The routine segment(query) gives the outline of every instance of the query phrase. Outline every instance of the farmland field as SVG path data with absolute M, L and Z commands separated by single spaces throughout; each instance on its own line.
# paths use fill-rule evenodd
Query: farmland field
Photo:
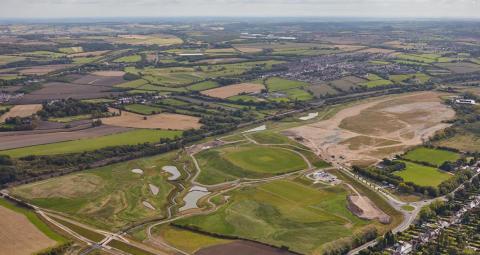
M 33 104 L 31 105 L 17 105 L 13 107 L 6 113 L 0 116 L 0 123 L 5 122 L 6 119 L 12 117 L 26 117 L 36 113 L 37 112 L 42 109 L 42 105 L 40 104 Z
M 129 55 L 131 56 L 127 56 L 119 58 L 115 60 L 114 61 L 114 62 L 119 63 L 133 63 L 141 61 L 142 57 L 139 55 Z
M 305 82 L 289 80 L 277 77 L 273 77 L 266 80 L 266 84 L 269 91 L 269 92 L 273 92 L 291 89 L 296 88 L 305 88 L 311 85 Z
M 454 162 L 460 158 L 460 155 L 454 152 L 444 150 L 427 148 L 425 147 L 420 147 L 410 151 L 405 155 L 403 157 L 408 160 L 419 162 L 425 162 L 433 165 L 438 167 L 446 161 Z
M 449 174 L 445 172 L 432 167 L 430 167 L 406 161 L 401 161 L 406 164 L 406 169 L 398 172 L 394 172 L 394 174 L 403 178 L 405 182 L 412 182 L 418 185 L 423 186 L 429 186 L 436 187 L 444 181 L 450 179 L 453 175 Z
M 55 232 L 32 211 L 22 208 L 16 206 L 10 202 L 2 198 L 0 201 L 0 223 L 2 226 L 2 231 L 0 234 L 0 248 L 3 254 L 15 255 L 30 254 L 34 254 L 43 250 L 65 243 L 66 239 Z
M 283 63 L 282 61 L 271 60 L 267 61 L 259 61 L 245 62 L 230 64 L 210 65 L 207 67 L 202 66 L 192 67 L 182 67 L 160 68 L 147 67 L 143 69 L 139 69 L 132 67 L 128 67 L 124 70 L 129 73 L 140 74 L 144 76 L 143 78 L 154 84 L 165 86 L 178 87 L 192 84 L 203 81 L 209 78 L 223 77 L 243 74 L 248 71 L 256 67 L 261 68 L 266 70 L 271 69 L 273 65 Z
M 240 178 L 256 178 L 265 177 L 306 169 L 307 165 L 303 159 L 297 154 L 288 150 L 274 147 L 266 147 L 251 145 L 239 145 L 203 151 L 195 155 L 202 171 L 198 179 L 199 183 L 212 184 L 230 181 Z
M 136 113 L 144 115 L 148 115 L 155 114 L 162 112 L 162 108 L 158 107 L 140 104 L 130 104 L 132 105 L 127 105 L 125 106 L 125 110 Z
M 475 64 L 466 62 L 460 62 L 456 63 L 441 63 L 437 64 L 437 66 L 448 69 L 454 73 L 462 74 L 475 72 L 480 71 L 480 65 Z
M 71 153 L 96 150 L 102 148 L 110 146 L 127 145 L 134 145 L 149 142 L 158 142 L 162 138 L 173 138 L 176 136 L 181 136 L 182 132 L 180 131 L 156 130 L 150 130 L 145 129 L 141 130 L 137 130 L 116 134 L 87 139 L 83 139 L 71 141 L 50 144 L 40 145 L 16 149 L 0 151 L 1 154 L 9 155 L 13 157 L 21 157 L 31 155 L 50 155 Z
M 251 93 L 259 93 L 265 87 L 261 84 L 249 83 L 243 83 L 239 84 L 236 84 L 207 90 L 200 92 L 203 94 L 211 97 L 222 98 L 227 98 L 238 95 L 244 93 L 250 94 Z
M 336 187 L 316 189 L 293 181 L 285 180 L 280 180 L 257 186 L 243 188 L 227 193 L 231 197 L 228 203 L 213 214 L 202 216 L 196 216 L 176 221 L 179 225 L 195 227 L 208 232 L 229 236 L 236 236 L 266 243 L 279 247 L 283 245 L 297 252 L 312 254 L 319 254 L 324 244 L 345 237 L 351 236 L 353 232 L 365 226 L 369 223 L 354 216 L 347 208 L 346 197 L 349 193 L 341 187 Z
M 146 117 L 142 115 L 128 112 L 126 111 L 122 111 L 121 115 L 113 117 L 106 118 L 102 118 L 102 122 L 105 124 L 114 126 L 135 128 L 152 129 L 177 130 L 181 130 L 196 129 L 201 127 L 201 124 L 199 122 L 200 119 L 197 117 L 179 114 L 164 113 L 156 114 Z
M 159 237 L 169 243 L 169 244 L 179 248 L 192 254 L 200 249 L 215 245 L 222 244 L 230 243 L 233 241 L 229 240 L 216 238 L 182 229 L 172 226 L 166 226 L 156 227 L 153 231 L 158 232 Z M 185 242 L 186 239 L 189 242 Z
M 201 82 L 187 87 L 187 89 L 194 91 L 201 91 L 215 88 L 219 86 L 216 82 L 212 81 L 204 81 L 206 82 Z
M 415 80 L 417 83 L 422 84 L 426 83 L 427 82 L 431 79 L 431 77 L 425 74 L 421 73 L 417 73 L 415 74 L 397 75 L 392 75 L 388 78 L 391 80 L 396 83 L 400 83 L 410 79 Z
M 160 217 L 166 213 L 167 197 L 174 186 L 167 182 L 167 175 L 161 170 L 163 166 L 176 164 L 173 160 L 176 154 L 172 153 L 120 163 L 100 168 L 88 170 L 81 172 L 21 186 L 12 189 L 13 194 L 39 206 L 60 212 L 65 215 L 86 224 L 107 229 L 114 230 L 134 222 L 154 217 Z M 159 194 L 153 195 L 149 187 L 150 183 L 159 188 Z M 144 206 L 142 201 L 148 201 L 155 209 L 153 210 Z M 134 173 L 131 169 L 141 169 L 143 174 Z

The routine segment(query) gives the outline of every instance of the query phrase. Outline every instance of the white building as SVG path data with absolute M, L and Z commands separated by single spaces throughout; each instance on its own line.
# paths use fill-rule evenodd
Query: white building
M 456 98 L 455 103 L 460 104 L 466 104 L 475 105 L 476 103 L 476 101 L 472 99 L 457 99 Z

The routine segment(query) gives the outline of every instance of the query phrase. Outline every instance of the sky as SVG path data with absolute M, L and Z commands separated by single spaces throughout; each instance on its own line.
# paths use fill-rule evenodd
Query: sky
M 245 17 L 249 16 L 262 17 L 274 16 L 279 17 L 285 16 L 294 17 L 306 16 L 321 17 L 340 17 L 417 18 L 480 18 L 480 0 L 0 0 L 0 18 L 63 18 L 94 17 L 167 17 L 190 16 L 226 16 Z

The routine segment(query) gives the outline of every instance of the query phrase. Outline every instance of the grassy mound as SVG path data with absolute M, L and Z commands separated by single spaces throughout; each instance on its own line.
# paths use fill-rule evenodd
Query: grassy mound
M 215 184 L 227 181 L 231 181 L 240 178 L 258 178 L 267 177 L 300 170 L 307 168 L 307 164 L 302 157 L 295 153 L 286 149 L 274 147 L 268 147 L 252 145 L 240 145 L 220 148 L 201 152 L 195 156 L 199 163 L 202 170 L 198 180 L 202 183 L 207 184 Z

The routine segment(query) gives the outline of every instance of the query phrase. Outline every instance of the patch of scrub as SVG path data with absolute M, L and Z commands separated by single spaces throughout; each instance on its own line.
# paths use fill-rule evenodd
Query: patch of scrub
M 143 173 L 143 170 L 139 169 L 134 169 L 130 171 L 137 174 L 143 175 L 144 171 Z
M 262 131 L 266 130 L 266 125 L 264 125 L 257 127 L 243 132 L 241 133 L 246 133 L 255 132 Z
M 173 166 L 166 166 L 162 167 L 162 170 L 167 172 L 171 174 L 170 178 L 169 176 L 168 179 L 169 181 L 173 181 L 178 179 L 181 175 L 177 167 Z
M 318 117 L 319 113 L 317 112 L 315 113 L 310 113 L 306 116 L 300 117 L 299 119 L 304 121 L 312 119 Z
M 156 186 L 152 184 L 149 184 L 150 192 L 151 190 L 152 194 L 156 196 L 159 192 L 159 188 Z
M 152 210 L 156 210 L 154 206 L 148 202 L 147 201 L 143 201 L 142 204 L 147 208 Z
M 178 210 L 181 212 L 186 210 L 198 208 L 197 204 L 198 200 L 211 193 L 206 188 L 199 186 L 195 186 L 190 189 L 188 194 L 183 198 L 185 205 Z

